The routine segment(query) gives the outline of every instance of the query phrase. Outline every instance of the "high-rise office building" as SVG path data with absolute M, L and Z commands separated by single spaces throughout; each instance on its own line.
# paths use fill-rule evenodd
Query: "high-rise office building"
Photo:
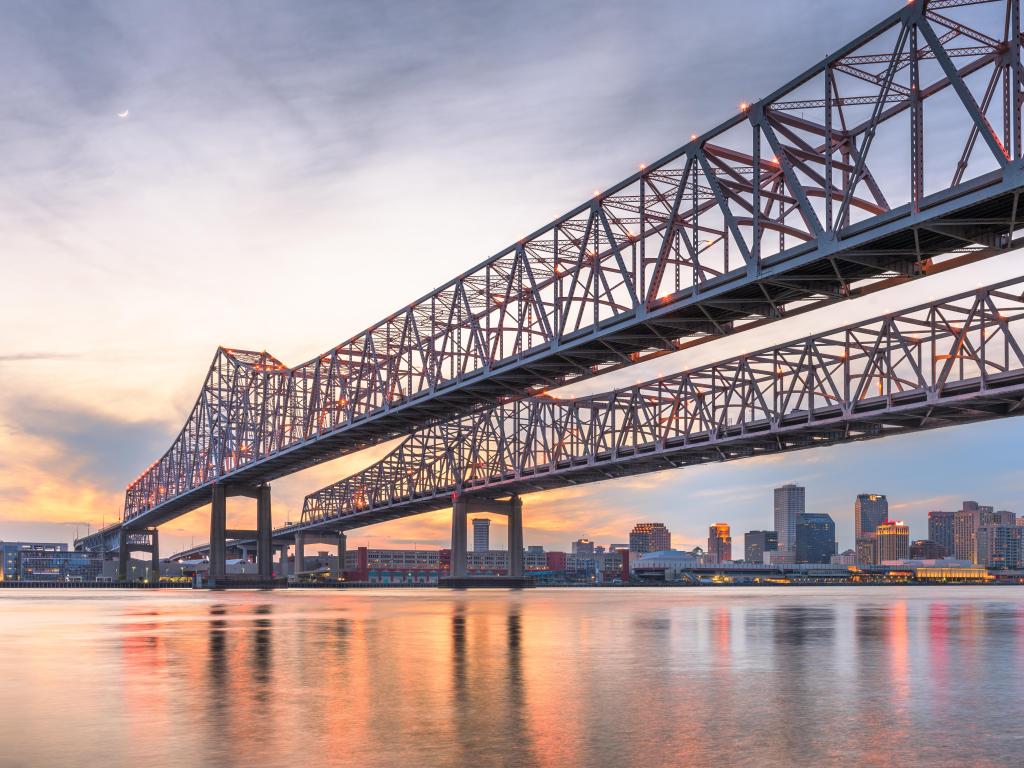
M 917 560 L 933 560 L 945 558 L 948 553 L 942 545 L 929 539 L 930 540 L 916 540 L 911 543 L 910 548 L 910 559 Z
M 732 560 L 732 552 L 731 547 L 732 541 L 730 527 L 727 523 L 716 523 L 709 527 L 708 544 L 707 555 L 713 558 L 715 563 L 724 563 Z
M 875 533 L 867 534 L 856 539 L 855 543 L 856 563 L 864 565 L 873 564 L 877 564 L 877 553 L 876 542 L 877 528 Z
M 489 541 L 489 532 L 490 520 L 485 518 L 472 518 L 473 532 L 473 551 L 478 552 L 485 552 L 490 550 Z
M 750 531 L 745 534 L 744 558 L 746 562 L 759 564 L 764 562 L 764 553 L 770 551 L 778 551 L 778 536 L 776 531 Z
M 780 550 L 795 551 L 796 543 L 796 531 L 797 517 L 805 512 L 805 488 L 794 484 L 788 484 L 774 489 L 774 527 L 778 535 L 778 546 Z
M 954 545 L 953 522 L 955 513 L 951 511 L 931 511 L 928 515 L 928 539 L 943 548 L 946 554 L 950 556 L 954 554 Z
M 974 560 L 976 564 L 992 568 L 1014 569 L 1022 567 L 1022 536 L 1024 529 L 1015 524 L 1003 524 L 998 523 L 980 526 L 976 532 L 976 550 Z
M 830 563 L 832 555 L 836 554 L 837 550 L 835 534 L 835 524 L 830 515 L 822 513 L 804 513 L 798 516 L 796 526 L 796 563 Z
M 909 558 L 909 526 L 901 521 L 885 521 L 876 528 L 875 537 L 876 554 L 874 562 L 881 563 L 888 561 L 904 560 Z
M 629 550 L 635 552 L 652 552 L 663 551 L 671 549 L 671 534 L 665 525 L 661 523 L 637 523 L 629 534 Z
M 588 557 L 593 557 L 595 553 L 595 547 L 594 542 L 584 537 L 573 542 L 571 546 L 571 551 L 573 555 Z
M 975 501 L 964 501 L 961 509 L 953 513 L 953 555 L 958 559 L 974 561 L 976 546 L 976 533 L 981 524 L 982 513 L 991 512 L 991 508 L 982 509 Z
M 855 529 L 854 538 L 860 538 L 867 534 L 874 533 L 877 526 L 888 519 L 888 504 L 886 495 L 865 493 L 857 496 L 855 502 Z

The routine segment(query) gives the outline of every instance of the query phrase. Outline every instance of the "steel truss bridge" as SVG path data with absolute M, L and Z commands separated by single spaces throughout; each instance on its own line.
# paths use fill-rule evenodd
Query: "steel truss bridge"
M 554 387 L 935 272 L 977 261 L 1018 246 L 1018 201 L 1024 186 L 1020 0 L 916 0 L 766 97 L 742 105 L 734 117 L 657 160 L 375 325 L 306 363 L 290 369 L 268 353 L 218 349 L 193 410 L 170 449 L 127 487 L 121 524 L 80 544 L 89 547 L 120 530 L 146 530 L 217 499 L 217 487 L 257 495 L 256 488 L 276 478 L 395 437 L 408 436 L 405 454 L 446 434 L 501 443 L 497 425 L 507 418 L 533 424 L 551 440 L 549 421 L 575 407 L 529 399 Z M 702 449 L 676 453 L 653 436 L 664 413 L 648 405 L 639 391 L 629 420 L 641 441 L 630 452 L 598 442 L 578 453 L 602 429 L 594 418 L 625 419 L 618 406 L 578 413 L 580 436 L 564 435 L 570 466 L 583 460 L 602 476 L 628 475 L 647 460 L 671 466 L 768 450 L 767 433 L 758 445 L 735 440 L 732 418 L 719 414 L 695 423 L 693 436 L 711 429 Z M 510 455 L 500 459 L 503 481 L 512 466 L 530 467 L 535 489 L 573 474 L 558 462 L 548 470 Z M 330 504 L 341 489 L 322 491 L 307 503 L 302 525 L 319 525 L 345 510 Z M 777 445 L 834 443 L 826 432 L 793 434 L 784 421 L 769 436 Z M 469 463 L 438 475 L 438 486 L 483 490 Z M 855 436 L 889 429 L 877 423 L 871 428 L 859 418 L 831 426 Z M 484 443 L 465 449 L 496 461 Z M 883 390 L 897 386 L 896 372 L 887 371 Z M 739 390 L 729 398 L 734 410 L 742 398 Z M 693 391 L 686 404 L 706 396 Z

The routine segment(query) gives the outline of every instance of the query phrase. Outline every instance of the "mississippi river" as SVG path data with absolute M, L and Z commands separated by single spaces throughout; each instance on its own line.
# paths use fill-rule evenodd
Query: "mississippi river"
M 433 766 L 840 766 L 1007 766 L 1024 762 L 1024 587 L 723 588 L 541 589 L 522 591 L 357 590 L 252 592 L 11 590 L 0 592 L 0 766 L 188 767 Z

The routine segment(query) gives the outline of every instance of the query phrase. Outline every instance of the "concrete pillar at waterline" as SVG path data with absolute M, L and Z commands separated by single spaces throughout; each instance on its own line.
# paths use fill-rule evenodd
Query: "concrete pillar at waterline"
M 294 575 L 296 576 L 305 571 L 304 554 L 304 548 L 305 542 L 303 533 L 295 533 Z
M 159 541 L 158 530 L 154 528 L 150 532 L 151 554 L 151 571 L 150 584 L 159 585 L 160 575 Z
M 519 496 L 513 495 L 509 503 L 508 526 L 509 575 L 513 577 L 522 577 L 524 572 L 523 555 L 523 536 L 522 501 Z
M 257 558 L 258 572 L 261 579 L 268 580 L 272 578 L 273 567 L 272 562 L 272 525 L 271 502 L 271 487 L 265 484 L 260 486 L 257 499 Z
M 286 578 L 288 575 L 288 552 L 289 548 L 287 544 L 280 544 L 280 554 L 279 567 L 277 575 L 280 578 Z
M 338 536 L 337 551 L 337 562 L 335 578 L 341 579 L 344 575 L 345 569 L 345 560 L 347 548 L 347 538 L 345 532 L 339 532 Z
M 127 581 L 128 563 L 130 553 L 127 544 L 127 534 L 122 527 L 119 534 L 120 538 L 118 553 L 118 560 L 117 581 Z
M 211 585 L 223 584 L 226 580 L 226 487 L 220 484 L 213 485 L 211 511 L 211 523 L 209 549 L 210 564 L 209 579 Z
M 467 570 L 467 521 L 468 503 L 462 499 L 458 499 L 453 502 L 452 509 L 452 522 L 450 568 L 449 575 L 453 577 L 465 577 Z

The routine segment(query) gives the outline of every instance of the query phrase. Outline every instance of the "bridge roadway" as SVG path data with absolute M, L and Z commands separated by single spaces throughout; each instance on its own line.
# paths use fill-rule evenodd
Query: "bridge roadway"
M 487 500 L 678 467 L 837 444 L 1024 414 L 1024 277 L 927 303 L 913 308 L 606 393 L 570 400 L 539 398 L 517 401 L 417 431 L 385 458 L 365 470 L 305 497 L 302 521 L 275 529 L 274 541 L 293 542 L 296 536 L 322 537 L 385 521 L 450 507 L 454 498 Z M 188 551 L 192 556 L 209 551 L 205 546 Z
M 127 488 L 122 523 L 127 530 L 148 529 L 210 502 L 217 486 L 254 488 L 275 478 L 447 418 L 729 333 L 900 280 L 913 279 L 941 266 L 981 259 L 1010 247 L 1018 227 L 1018 198 L 1024 186 L 1021 146 L 1020 0 L 932 0 L 907 6 L 765 98 L 743 106 L 739 114 L 641 170 L 350 340 L 294 369 L 266 354 L 219 349 L 194 410 L 171 448 Z M 908 162 L 872 151 L 872 146 L 909 147 Z M 966 77 L 990 83 L 980 100 L 966 84 Z M 941 153 L 924 136 L 942 134 Z M 926 113 L 922 105 L 935 97 L 942 106 Z M 963 151 L 949 143 L 948 136 L 963 136 Z M 876 154 L 887 171 L 873 174 Z

